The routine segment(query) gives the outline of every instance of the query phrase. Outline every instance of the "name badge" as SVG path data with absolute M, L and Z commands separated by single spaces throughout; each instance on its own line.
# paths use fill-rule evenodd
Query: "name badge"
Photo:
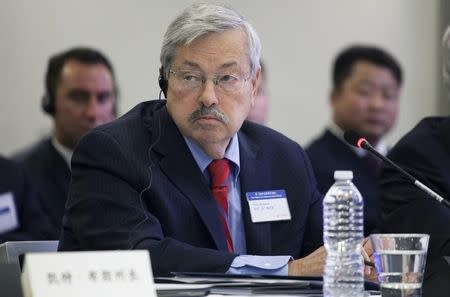
M 275 221 L 290 220 L 291 216 L 287 200 L 286 194 L 284 190 L 269 190 L 271 191 L 247 192 L 246 195 L 249 206 L 251 217 L 253 223 Z
M 6 193 L 0 194 L 0 233 L 4 233 L 15 229 L 19 226 L 14 199 L 13 192 L 8 192 Z

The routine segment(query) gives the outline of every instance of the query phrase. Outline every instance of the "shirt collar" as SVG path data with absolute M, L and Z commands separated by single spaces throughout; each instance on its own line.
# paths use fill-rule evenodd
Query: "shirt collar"
M 71 159 L 73 154 L 73 150 L 69 149 L 58 142 L 58 140 L 53 136 L 51 140 L 52 144 L 58 153 L 60 154 L 67 164 L 70 169 L 71 167 Z
M 225 158 L 231 161 L 232 166 L 232 173 L 234 181 L 236 181 L 239 174 L 240 168 L 240 160 L 239 145 L 239 141 L 237 132 L 231 139 L 229 144 L 225 152 Z M 208 155 L 196 144 L 186 137 L 184 135 L 183 137 L 191 152 L 194 158 L 202 173 L 207 176 L 206 169 L 213 159 Z
M 368 152 L 365 150 L 361 148 L 355 147 L 348 144 L 344 139 L 343 134 L 344 136 L 344 131 L 338 126 L 333 122 L 331 122 L 328 126 L 330 132 L 345 143 L 346 144 L 360 157 L 364 157 Z M 379 142 L 375 147 L 375 148 L 378 152 L 384 156 L 386 156 L 388 151 L 388 147 L 384 141 L 379 141 Z

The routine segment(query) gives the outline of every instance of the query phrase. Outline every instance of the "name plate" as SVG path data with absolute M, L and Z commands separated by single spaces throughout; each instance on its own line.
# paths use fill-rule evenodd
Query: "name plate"
M 44 253 L 27 254 L 21 279 L 24 297 L 64 297 L 95 296 L 122 297 L 126 296 L 141 297 L 156 297 L 156 294 L 148 251 L 142 250 L 125 251 L 100 251 Z

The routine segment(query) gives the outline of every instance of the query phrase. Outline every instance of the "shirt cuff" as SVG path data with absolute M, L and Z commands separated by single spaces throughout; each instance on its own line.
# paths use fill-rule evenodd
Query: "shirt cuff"
M 273 275 L 288 276 L 288 262 L 293 258 L 290 256 L 264 256 L 246 255 L 242 255 L 235 258 L 232 263 L 227 273 L 232 274 L 252 274 Z

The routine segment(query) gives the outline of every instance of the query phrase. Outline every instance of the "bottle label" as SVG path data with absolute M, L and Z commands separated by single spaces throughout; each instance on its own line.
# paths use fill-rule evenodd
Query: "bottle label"
M 270 191 L 247 192 L 246 195 L 249 206 L 251 217 L 253 223 L 275 221 L 290 220 L 291 216 L 288 203 L 286 194 L 284 190 L 268 190 Z

